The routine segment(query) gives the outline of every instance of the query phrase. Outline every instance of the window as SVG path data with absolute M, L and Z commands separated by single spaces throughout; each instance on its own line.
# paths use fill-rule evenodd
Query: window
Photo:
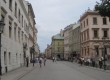
M 4 65 L 7 65 L 7 61 L 6 58 L 7 60 L 6 56 L 6 52 L 4 52 Z
M 107 37 L 107 30 L 104 30 L 104 37 Z
M 107 24 L 106 18 L 103 18 L 103 24 Z
M 89 45 L 88 47 L 88 56 L 89 54 Z
M 22 16 L 22 28 L 23 26 L 23 14 Z
M 9 0 L 9 7 L 11 11 L 12 9 L 12 0 Z
M 60 52 L 60 47 L 58 47 L 58 52 Z
M 16 42 L 16 27 L 14 27 L 14 36 Z
M 18 30 L 18 41 L 20 44 L 20 30 Z
M 87 39 L 89 39 L 89 29 L 87 32 Z
M 97 38 L 98 36 L 98 31 L 96 30 L 94 30 L 94 38 Z
M 82 26 L 82 22 L 81 25 L 81 30 L 83 27 Z
M 4 19 L 5 19 L 3 15 L 1 15 L 1 19 L 4 23 Z
M 9 22 L 9 38 L 11 38 L 11 30 L 12 30 L 11 26 L 11 22 Z
M 97 18 L 95 16 L 93 19 L 93 24 L 95 24 L 96 26 L 97 22 Z
M 84 40 L 86 40 L 86 35 L 84 31 Z
M 23 41 L 23 30 L 22 32 L 22 43 Z
M 11 64 L 11 53 L 9 51 L 9 64 Z
M 95 47 L 97 57 L 99 55 L 99 51 L 98 47 Z
M 20 8 L 19 11 L 18 16 L 18 20 L 20 23 Z
M 59 41 L 58 44 L 59 46 Z
M 15 1 L 15 15 L 17 18 L 17 3 Z
M 85 56 L 86 54 L 86 46 L 85 48 Z
M 88 19 L 86 19 L 87 27 L 88 25 Z
M 84 22 L 84 28 L 85 26 L 85 20 Z

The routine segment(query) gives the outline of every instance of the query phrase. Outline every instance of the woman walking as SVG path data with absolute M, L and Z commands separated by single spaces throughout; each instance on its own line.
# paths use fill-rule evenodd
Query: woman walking
M 42 63 L 42 58 L 40 56 L 39 60 L 40 68 Z

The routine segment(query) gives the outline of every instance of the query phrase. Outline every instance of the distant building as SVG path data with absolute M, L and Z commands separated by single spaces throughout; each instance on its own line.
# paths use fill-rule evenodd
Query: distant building
M 77 57 L 75 56 L 79 57 L 80 55 L 80 45 L 81 47 L 80 42 L 80 23 L 77 23 L 73 25 L 72 36 L 73 34 L 73 44 L 72 42 L 73 46 L 73 57 Z
M 52 37 L 52 57 L 56 57 L 60 59 L 63 59 L 64 57 L 64 37 L 63 30 L 61 30 L 60 33 Z

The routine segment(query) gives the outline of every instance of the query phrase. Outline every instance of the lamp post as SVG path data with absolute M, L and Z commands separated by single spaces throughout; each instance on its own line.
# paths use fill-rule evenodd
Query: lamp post
M 1 60 L 1 35 L 3 31 L 4 27 L 4 25 L 5 25 L 3 21 L 0 21 L 0 75 L 2 75 L 2 71 Z
M 104 70 L 106 70 L 105 58 L 105 49 L 104 42 L 106 38 L 104 37 L 102 37 L 103 45 L 103 50 L 102 48 L 103 52 L 104 62 Z

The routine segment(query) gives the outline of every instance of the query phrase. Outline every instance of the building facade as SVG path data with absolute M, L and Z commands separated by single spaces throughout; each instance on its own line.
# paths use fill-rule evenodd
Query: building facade
M 63 30 L 61 30 L 60 33 L 52 37 L 52 57 L 57 57 L 59 59 L 63 59 L 64 57 L 64 41 Z
M 2 74 L 17 68 L 23 66 L 25 63 L 25 59 L 27 55 L 30 56 L 29 45 L 29 31 L 30 19 L 26 8 L 24 2 L 24 0 L 0 0 L 0 20 L 3 20 L 5 24 L 1 39 L 2 46 L 1 49 L 1 56 Z
M 110 25 L 109 18 L 107 17 L 101 17 L 98 12 L 88 9 L 80 18 L 81 34 L 81 56 L 85 58 L 97 58 L 97 59 L 101 57 L 105 54 L 108 55 L 110 52 L 110 48 L 107 47 L 110 45 Z M 105 39 L 103 43 L 102 37 L 106 38 Z M 104 48 L 104 53 L 102 49 Z
M 64 59 L 67 60 L 68 60 L 69 56 L 70 56 L 69 47 L 69 30 L 70 26 L 68 26 L 64 28 Z
M 75 58 L 76 56 L 79 57 L 80 55 L 80 45 L 81 47 L 80 42 L 80 23 L 76 23 L 73 27 L 73 32 L 72 30 L 73 38 L 73 52 Z

